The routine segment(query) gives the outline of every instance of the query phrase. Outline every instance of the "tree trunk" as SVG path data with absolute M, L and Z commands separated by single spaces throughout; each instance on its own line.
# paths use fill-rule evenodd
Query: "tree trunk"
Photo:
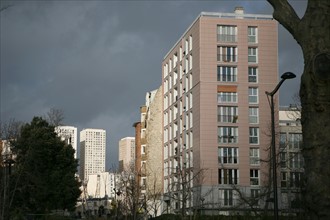
M 302 105 L 302 118 L 303 140 L 303 154 L 305 165 L 305 185 L 304 194 L 306 203 L 309 213 L 312 218 L 329 219 L 330 215 L 330 103 L 330 53 L 322 53 L 308 52 L 309 58 L 305 67 L 301 83 L 300 94 Z
M 304 195 L 308 213 L 311 218 L 330 219 L 330 123 L 330 36 L 329 1 L 324 1 L 324 7 L 320 4 L 311 5 L 306 13 L 304 25 L 299 34 L 303 40 L 301 44 L 303 51 L 305 63 L 304 72 L 301 79 L 300 96 L 302 107 L 303 153 L 305 164 L 305 184 Z
M 298 17 L 293 9 L 286 0 L 267 0 L 274 8 L 274 18 L 280 22 L 293 36 L 301 47 L 303 51 L 304 61 L 304 72 L 301 79 L 300 92 L 300 96 L 302 107 L 303 153 L 305 165 L 305 177 L 304 179 L 305 187 L 304 191 L 306 210 L 311 219 L 330 219 L 330 12 L 330 1 L 326 0 L 309 0 L 306 12 L 302 20 Z

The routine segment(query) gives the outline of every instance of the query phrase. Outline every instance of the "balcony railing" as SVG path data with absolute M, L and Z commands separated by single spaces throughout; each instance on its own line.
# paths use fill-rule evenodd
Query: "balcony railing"
M 221 34 L 217 34 L 217 41 L 222 42 L 237 42 L 237 35 L 233 35 Z
M 231 55 L 221 54 L 217 54 L 217 61 L 226 62 L 236 62 L 237 60 L 237 55 Z

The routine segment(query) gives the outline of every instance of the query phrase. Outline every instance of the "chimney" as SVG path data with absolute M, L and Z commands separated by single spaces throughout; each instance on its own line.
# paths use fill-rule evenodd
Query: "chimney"
M 234 10 L 235 14 L 242 15 L 240 14 L 244 14 L 244 8 L 240 6 L 234 8 L 236 9 Z

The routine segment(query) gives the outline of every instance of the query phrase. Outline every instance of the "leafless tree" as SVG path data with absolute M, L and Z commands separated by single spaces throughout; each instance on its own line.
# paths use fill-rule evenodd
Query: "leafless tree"
M 184 220 L 187 216 L 187 205 L 192 211 L 193 207 L 192 204 L 194 199 L 194 195 L 201 199 L 205 196 L 195 194 L 199 192 L 194 192 L 195 186 L 200 186 L 204 179 L 204 175 L 205 169 L 195 170 L 192 168 L 188 168 L 184 162 L 182 167 L 179 165 L 182 163 L 178 163 L 178 167 L 174 169 L 172 173 L 174 174 L 176 180 L 169 184 L 166 195 L 167 199 L 177 204 L 174 210 L 178 212 Z
M 53 108 L 49 108 L 51 109 L 47 112 L 45 117 L 47 121 L 50 125 L 54 126 L 54 127 L 62 125 L 62 123 L 64 119 L 64 111 L 60 109 Z
M 133 164 L 130 166 L 125 168 L 123 172 L 120 173 L 119 182 L 117 186 L 121 196 L 120 203 L 120 207 L 117 207 L 121 210 L 122 214 L 126 216 L 126 219 L 129 215 L 131 219 L 136 220 L 138 216 L 139 212 L 144 211 L 145 209 L 146 199 L 145 197 L 141 197 L 141 187 L 136 177 L 141 174 L 135 170 L 135 166 Z
M 151 213 L 156 217 L 159 210 L 162 204 L 161 196 L 162 194 L 162 188 L 158 187 L 157 184 L 159 177 L 159 173 L 155 172 L 151 173 L 148 173 L 147 178 L 153 175 L 153 178 L 152 185 L 147 185 L 146 188 L 146 207 L 148 214 L 149 212 Z
M 14 119 L 10 119 L 8 122 L 4 122 L 0 121 L 0 139 L 5 140 L 12 140 L 17 139 L 20 133 L 20 129 L 21 127 L 24 123 L 20 121 L 18 121 Z

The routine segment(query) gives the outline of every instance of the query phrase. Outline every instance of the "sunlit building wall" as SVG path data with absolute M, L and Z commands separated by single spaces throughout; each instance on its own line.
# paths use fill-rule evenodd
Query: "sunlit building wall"
M 164 175 L 163 190 L 166 207 L 163 209 L 172 212 L 180 211 L 184 206 L 187 210 L 204 209 L 207 213 L 221 208 L 222 214 L 230 214 L 234 207 L 240 206 L 240 209 L 249 208 L 247 203 L 239 204 L 243 199 L 254 199 L 258 208 L 265 204 L 260 196 L 269 179 L 268 165 L 260 162 L 269 158 L 267 151 L 270 145 L 270 110 L 265 91 L 272 91 L 278 81 L 278 53 L 277 22 L 269 15 L 245 14 L 243 8 L 237 7 L 234 13 L 214 13 L 202 12 L 167 54 L 162 63 L 163 105 L 163 165 Z M 274 111 L 278 110 L 277 102 Z
M 71 144 L 71 145 L 75 151 L 74 158 L 77 159 L 77 128 L 72 126 L 57 126 L 55 129 L 55 131 L 61 139 L 62 140 L 66 142 L 66 144 Z
M 85 129 L 80 132 L 80 180 L 86 180 L 89 175 L 94 174 L 105 171 L 106 143 L 106 131 L 102 129 Z

